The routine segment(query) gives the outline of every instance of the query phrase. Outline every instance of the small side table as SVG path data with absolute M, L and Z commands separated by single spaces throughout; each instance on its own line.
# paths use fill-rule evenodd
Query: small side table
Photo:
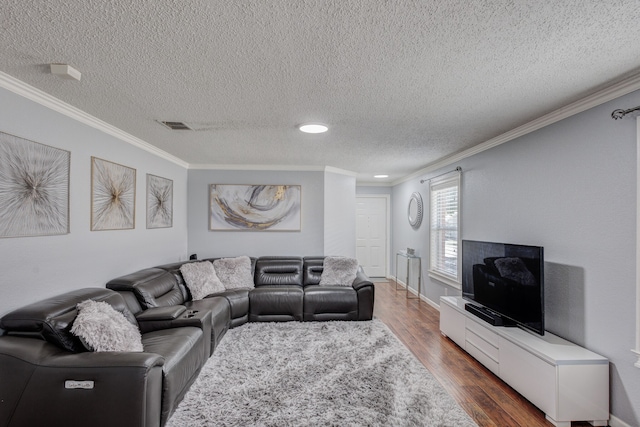
M 407 299 L 417 299 L 420 303 L 421 282 L 421 258 L 417 256 L 409 254 L 401 251 L 396 253 L 395 285 L 398 291 L 398 260 L 400 256 L 406 260 L 406 295 Z M 410 296 L 411 293 L 409 289 L 410 285 L 411 271 L 411 267 L 413 263 L 417 263 L 418 273 L 417 296 Z

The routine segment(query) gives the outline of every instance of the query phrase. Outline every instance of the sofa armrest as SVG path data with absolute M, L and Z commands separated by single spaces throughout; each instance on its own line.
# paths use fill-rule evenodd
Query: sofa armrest
M 191 310 L 182 305 L 171 306 L 152 308 L 146 310 L 136 315 L 140 331 L 143 334 L 154 331 L 179 327 L 194 326 L 210 333 L 211 323 L 211 314 L 210 310 Z
M 141 352 L 92 352 L 72 353 L 40 339 L 4 336 L 0 340 L 0 406 L 0 425 L 56 425 L 129 426 L 142 427 L 159 425 L 162 388 L 162 373 L 164 358 L 156 354 Z
M 373 284 L 370 280 L 369 278 L 364 272 L 361 266 L 359 266 L 358 269 L 356 276 L 352 284 L 353 288 L 357 291 L 362 288 L 366 286 L 373 286 Z
M 361 266 L 359 266 L 356 277 L 352 285 L 357 294 L 358 302 L 358 320 L 371 320 L 373 317 L 373 311 L 375 295 L 375 289 L 374 285 L 369 278 L 364 272 Z
M 158 354 L 142 352 L 89 352 L 73 353 L 62 349 L 41 339 L 12 336 L 1 336 L 0 341 L 0 356 L 11 357 L 34 366 L 57 368 L 75 368 L 82 369 L 94 367 L 108 368 L 113 367 L 133 367 L 143 369 L 150 369 L 156 366 L 162 367 L 164 363 L 164 358 Z
M 174 320 L 184 313 L 186 311 L 186 307 L 182 305 L 177 305 L 173 306 L 158 307 L 150 308 L 141 312 L 136 315 L 136 319 L 138 322 L 151 321 L 170 320 Z

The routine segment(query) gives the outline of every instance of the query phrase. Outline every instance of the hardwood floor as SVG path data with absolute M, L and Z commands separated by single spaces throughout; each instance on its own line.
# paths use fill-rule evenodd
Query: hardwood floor
M 425 302 L 406 298 L 406 292 L 402 289 L 396 290 L 394 281 L 375 282 L 375 295 L 374 316 L 384 322 L 438 380 L 476 422 L 479 426 L 514 427 L 553 427 L 551 423 L 546 420 L 543 413 L 451 341 L 439 332 L 439 311 Z M 591 425 L 585 422 L 574 422 L 571 427 L 586 427 Z

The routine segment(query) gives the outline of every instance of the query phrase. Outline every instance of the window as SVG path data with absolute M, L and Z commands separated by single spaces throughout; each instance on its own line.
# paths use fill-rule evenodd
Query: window
M 429 275 L 454 287 L 460 288 L 460 265 L 458 253 L 460 238 L 460 176 L 458 172 L 455 177 L 435 181 L 430 183 L 430 244 Z

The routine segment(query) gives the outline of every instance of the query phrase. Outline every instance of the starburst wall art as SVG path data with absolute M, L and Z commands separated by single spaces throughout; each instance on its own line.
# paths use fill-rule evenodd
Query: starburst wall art
M 91 231 L 133 229 L 135 225 L 135 202 L 136 170 L 128 167 L 97 158 L 92 156 Z
M 18 237 L 69 234 L 69 186 L 70 152 L 0 132 L 0 237 Z
M 151 174 L 147 174 L 147 229 L 162 228 L 167 228 L 172 227 L 173 211 L 173 181 L 168 179 L 157 176 Z

